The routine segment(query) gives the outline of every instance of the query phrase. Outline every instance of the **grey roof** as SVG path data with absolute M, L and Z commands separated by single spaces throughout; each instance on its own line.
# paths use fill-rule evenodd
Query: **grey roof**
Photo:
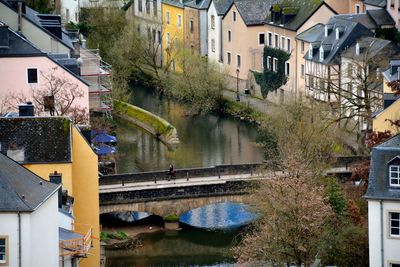
M 65 117 L 20 117 L 16 118 L 0 118 L 0 143 L 1 145 L 0 152 L 7 155 L 7 151 L 11 156 L 12 149 L 16 150 L 23 149 L 23 159 L 19 162 L 28 163 L 52 163 L 71 162 L 72 158 L 71 143 L 71 121 Z
M 345 51 L 341 54 L 343 58 L 344 57 L 362 60 L 363 59 L 370 59 L 375 57 L 378 55 L 382 57 L 378 59 L 379 65 L 387 66 L 389 62 L 389 59 L 400 55 L 400 48 L 396 44 L 389 40 L 371 37 L 361 37 L 354 43 Z M 356 45 L 358 42 L 360 49 L 360 55 L 356 55 Z
M 323 5 L 327 6 L 335 15 L 337 13 L 333 9 L 322 0 L 296 0 L 282 1 L 279 2 L 284 2 L 284 6 L 289 5 L 286 3 L 290 3 L 289 6 L 296 7 L 298 8 L 296 15 L 288 16 L 285 19 L 285 23 L 281 26 L 281 20 L 275 21 L 273 25 L 294 31 L 297 31 L 309 18 L 313 14 Z M 272 18 L 272 14 L 268 14 L 267 20 L 269 24 L 273 24 L 271 22 Z
M 0 212 L 31 212 L 35 210 L 60 188 L 61 185 L 57 185 L 46 181 L 31 172 L 27 169 L 6 156 L 0 153 Z
M 34 10 L 27 6 L 25 8 L 25 12 L 23 15 L 23 17 L 34 24 L 34 25 L 53 37 L 54 38 L 67 47 L 72 50 L 74 50 L 74 46 L 73 46 L 71 38 L 62 30 L 61 36 L 60 37 L 51 32 L 42 25 L 42 20 L 38 17 L 42 15 L 47 16 L 43 14 L 40 14 Z M 0 4 L 1 3 L 5 5 L 16 13 L 17 13 L 16 6 L 9 3 L 10 1 L 4 0 L 0 0 Z M 53 15 L 51 16 L 55 16 L 57 15 Z M 12 4 L 15 4 L 15 0 L 14 3 Z M 61 18 L 60 21 L 61 23 Z
M 368 199 L 377 199 L 396 200 L 400 200 L 400 188 L 396 188 L 390 187 L 390 183 L 388 175 L 388 165 L 391 161 L 397 157 L 400 157 L 400 135 L 396 135 L 383 143 L 373 148 L 372 151 L 370 171 L 368 185 L 368 189 L 364 197 Z
M 59 240 L 70 240 L 79 238 L 83 238 L 84 236 L 80 234 L 73 232 L 64 228 L 59 227 Z
M 397 60 L 392 58 L 392 60 L 390 60 L 389 67 L 389 68 L 382 73 L 386 80 L 386 81 L 390 82 L 396 80 L 398 80 L 398 74 L 399 76 L 398 69 L 400 66 L 400 60 Z M 399 58 L 398 56 L 397 58 Z
M 0 48 L 0 57 L 20 56 L 24 57 L 25 56 L 46 56 L 46 54 L 42 52 L 34 46 L 22 36 L 12 30 L 6 26 L 1 26 L 0 30 L 3 31 L 2 39 L 9 38 L 8 44 L 9 43 L 8 47 Z
M 318 62 L 324 64 L 339 64 L 339 56 L 342 51 L 346 49 L 350 46 L 360 37 L 364 36 L 368 36 L 372 37 L 374 33 L 361 24 L 340 19 L 334 17 L 330 19 L 327 25 L 330 29 L 329 33 L 327 37 L 325 37 L 325 27 L 319 27 L 317 31 L 315 28 L 311 35 L 307 30 L 297 36 L 298 39 L 306 41 L 312 44 L 314 49 L 319 49 L 321 46 L 326 47 L 330 47 L 329 52 L 325 51 L 324 59 L 320 62 L 319 53 L 313 53 L 313 58 L 310 58 L 307 52 L 304 57 L 307 60 Z M 336 41 L 336 29 L 338 29 L 340 33 L 339 39 Z
M 184 7 L 183 1 L 179 0 L 162 0 L 162 3 L 173 6 L 181 8 L 185 8 Z
M 220 16 L 224 16 L 231 6 L 233 1 L 234 0 L 212 0 L 213 2 L 218 15 Z
M 363 25 L 367 28 L 371 30 L 373 30 L 377 28 L 377 27 L 374 21 L 368 14 L 364 13 L 359 13 L 361 14 L 343 14 L 335 15 L 334 17 L 338 19 L 346 20 L 359 23 Z
M 189 7 L 197 9 L 204 9 L 202 10 L 208 9 L 208 8 L 210 4 L 211 0 L 192 0 L 188 1 L 185 1 L 184 4 L 185 7 Z
M 388 12 L 386 9 L 374 9 L 372 10 L 368 10 L 366 11 L 369 16 L 374 22 L 377 28 L 384 26 L 394 26 L 395 24 L 395 22 L 392 17 Z
M 257 25 L 264 24 L 269 13 L 270 8 L 273 0 L 234 0 L 233 4 L 235 5 L 239 13 L 243 20 L 246 25 Z
M 369 5 L 377 6 L 378 7 L 385 8 L 386 6 L 386 1 L 388 0 L 364 0 L 364 4 Z

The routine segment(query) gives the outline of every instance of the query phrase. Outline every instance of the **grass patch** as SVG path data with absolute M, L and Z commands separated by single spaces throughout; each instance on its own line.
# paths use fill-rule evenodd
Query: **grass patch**
M 135 106 L 118 100 L 114 100 L 114 111 L 119 114 L 126 115 L 130 117 L 134 118 L 150 126 L 155 130 L 157 134 L 163 135 L 164 134 L 166 135 L 175 128 L 172 125 L 163 119 L 145 110 Z
M 174 214 L 169 214 L 171 215 L 167 215 L 164 219 L 165 222 L 179 222 L 179 216 L 178 216 Z
M 114 233 L 110 232 L 106 232 L 102 231 L 100 234 L 100 240 L 105 242 L 111 239 L 121 240 L 125 240 L 129 237 L 128 236 L 125 232 L 121 231 L 116 232 Z
M 226 99 L 222 99 L 221 108 L 222 111 L 227 114 L 237 117 L 243 118 L 249 122 L 253 122 L 260 123 L 265 120 L 265 116 L 266 115 L 261 112 L 254 110 L 246 105 L 246 104 L 241 102 L 233 101 Z

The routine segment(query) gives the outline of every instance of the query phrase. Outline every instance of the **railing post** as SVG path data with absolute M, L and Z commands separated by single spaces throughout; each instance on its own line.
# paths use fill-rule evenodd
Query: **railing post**
M 220 179 L 221 178 L 220 169 L 218 167 L 218 178 Z
M 154 182 L 156 185 L 157 181 L 157 178 L 154 174 Z
M 187 181 L 189 181 L 189 172 L 187 170 Z
M 122 186 L 124 186 L 124 180 L 122 178 Z

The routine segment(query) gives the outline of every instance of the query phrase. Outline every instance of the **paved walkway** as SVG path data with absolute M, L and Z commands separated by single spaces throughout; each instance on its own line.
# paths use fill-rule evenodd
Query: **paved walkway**
M 156 182 L 152 181 L 133 183 L 125 183 L 122 187 L 122 184 L 104 185 L 99 186 L 99 190 L 100 194 L 103 193 L 121 192 L 128 191 L 133 191 L 149 189 L 155 189 L 172 188 L 194 186 L 201 185 L 218 184 L 225 183 L 230 181 L 250 180 L 257 179 L 266 176 L 260 173 L 250 174 L 221 175 L 221 177 L 215 176 L 192 178 L 188 180 L 186 178 L 178 179 L 165 180 L 161 180 Z

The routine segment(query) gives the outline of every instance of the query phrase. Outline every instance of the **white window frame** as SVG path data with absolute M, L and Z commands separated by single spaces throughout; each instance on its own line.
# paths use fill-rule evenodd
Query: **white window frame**
M 273 62 L 271 60 L 271 56 L 267 56 L 267 69 L 270 70 L 271 70 L 270 62 Z
M 211 15 L 210 20 L 210 25 L 211 29 L 215 29 L 215 15 Z
M 2 238 L 5 242 L 5 251 L 4 256 L 5 254 L 5 260 L 0 260 L 0 266 L 8 266 L 9 264 L 9 247 L 8 236 L 5 236 L 1 235 L 0 238 L 1 240 Z
M 233 11 L 232 16 L 232 20 L 234 23 L 237 19 L 237 12 L 235 11 Z
M 182 26 L 182 16 L 183 15 L 179 14 L 177 16 L 177 22 L 178 28 L 181 28 Z
M 308 50 L 308 58 L 310 58 L 310 60 L 313 56 L 313 48 L 312 44 L 310 44 Z
M 226 61 L 228 65 L 231 65 L 232 61 L 232 53 L 229 51 L 227 51 L 227 61 Z
M 272 63 L 273 64 L 272 69 L 275 73 L 276 72 L 278 71 L 278 59 L 274 57 Z
M 291 50 L 291 38 L 287 37 L 286 38 L 286 49 L 290 54 Z
M 389 183 L 391 187 L 400 187 L 400 165 L 389 165 Z M 392 179 L 397 180 L 397 184 L 393 184 L 392 182 Z M 392 174 L 396 174 L 397 177 L 392 177 Z
M 170 12 L 168 11 L 166 11 L 166 24 L 169 25 L 170 23 Z
M 355 4 L 355 14 L 360 14 L 361 12 L 361 8 L 360 4 Z M 358 13 L 357 11 L 358 8 Z
M 273 39 L 273 33 L 269 31 L 267 35 L 268 35 L 267 45 L 270 47 L 273 47 L 273 42 L 272 37 Z
M 400 238 L 400 211 L 394 211 L 390 210 L 387 212 L 388 224 L 388 236 L 391 238 Z M 392 221 L 397 221 L 399 222 L 399 226 L 397 227 L 393 227 L 399 229 L 399 234 L 392 234 L 392 225 Z M 392 214 L 394 214 L 395 213 L 399 215 L 399 218 L 394 220 L 392 218 Z
M 274 44 L 276 49 L 279 49 L 280 47 L 280 43 L 279 45 L 280 39 L 279 34 L 275 33 L 274 34 Z
M 39 68 L 37 67 L 27 67 L 26 70 L 25 75 L 26 73 L 26 81 L 27 85 L 35 85 L 39 84 L 40 80 L 39 79 L 40 74 L 39 76 Z M 29 69 L 36 69 L 37 71 L 37 82 L 35 83 L 29 83 L 29 79 L 28 72 Z
M 236 58 L 237 68 L 241 68 L 242 63 L 242 59 L 240 54 L 236 54 Z M 240 65 L 239 63 L 240 60 Z
M 280 39 L 280 49 L 285 50 L 286 37 L 282 35 Z
M 319 60 L 322 61 L 324 60 L 324 50 L 322 46 L 321 46 L 319 50 Z
M 265 32 L 259 32 L 258 35 L 258 45 L 261 46 L 265 46 L 266 40 L 266 36 Z M 263 33 L 264 37 L 264 42 L 262 45 L 261 42 L 260 43 L 261 39 L 260 37 Z
M 232 33 L 231 29 L 228 29 L 227 32 L 227 38 L 228 42 L 232 42 L 233 37 L 232 39 Z
M 213 37 L 211 40 L 211 51 L 214 52 L 215 52 L 215 40 Z
M 290 75 L 290 62 L 288 61 L 286 62 L 285 63 L 285 75 L 288 76 Z

